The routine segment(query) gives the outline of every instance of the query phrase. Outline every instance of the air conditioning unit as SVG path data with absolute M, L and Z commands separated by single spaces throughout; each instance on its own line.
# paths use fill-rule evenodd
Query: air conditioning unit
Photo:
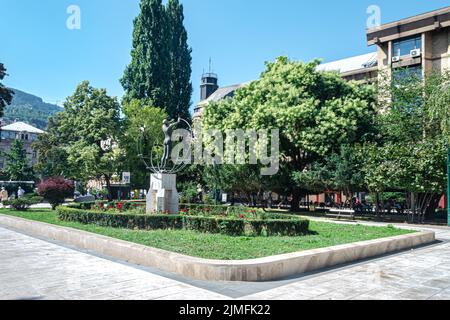
M 421 49 L 414 49 L 413 51 L 412 49 L 410 53 L 412 57 L 420 57 L 421 55 Z
M 392 62 L 399 62 L 400 60 L 400 56 L 393 56 L 392 58 Z

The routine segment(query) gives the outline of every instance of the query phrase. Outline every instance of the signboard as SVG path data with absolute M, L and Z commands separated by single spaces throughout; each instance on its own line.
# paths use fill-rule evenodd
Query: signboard
M 130 184 L 131 180 L 131 173 L 129 172 L 123 172 L 122 175 L 122 183 L 125 184 Z
M 228 198 L 226 193 L 223 193 L 222 196 L 222 202 L 225 203 L 229 200 L 226 198 Z

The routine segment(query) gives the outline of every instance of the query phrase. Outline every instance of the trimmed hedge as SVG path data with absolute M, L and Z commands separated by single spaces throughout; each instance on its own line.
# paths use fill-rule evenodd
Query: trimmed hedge
M 23 197 L 14 199 L 6 200 L 2 201 L 4 206 L 9 206 L 13 209 L 17 211 L 25 211 L 29 209 L 32 205 L 36 204 L 41 203 L 43 199 L 42 197 L 32 196 L 25 196 Z
M 191 230 L 199 232 L 218 233 L 233 236 L 297 236 L 307 234 L 309 226 L 309 221 L 304 219 L 281 219 L 257 220 L 237 219 L 210 217 L 179 215 L 152 215 L 126 214 L 100 212 L 60 206 L 57 209 L 59 219 L 63 221 L 76 222 L 84 224 L 95 224 L 99 226 L 107 227 L 146 230 L 171 229 L 180 229 Z

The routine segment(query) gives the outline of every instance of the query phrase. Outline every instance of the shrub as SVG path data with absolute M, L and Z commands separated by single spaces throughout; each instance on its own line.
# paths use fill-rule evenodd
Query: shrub
M 276 215 L 279 219 L 254 220 L 242 218 L 226 218 L 210 216 L 168 215 L 151 215 L 128 213 L 118 213 L 93 211 L 61 206 L 57 208 L 59 220 L 77 222 L 85 224 L 94 224 L 105 227 L 148 230 L 167 229 L 180 229 L 191 230 L 201 232 L 226 234 L 232 236 L 294 236 L 303 235 L 308 232 L 309 224 L 308 220 L 291 217 L 288 219 L 281 219 L 281 215 Z
M 41 182 L 38 186 L 38 194 L 41 196 L 51 204 L 53 210 L 59 205 L 63 204 L 65 199 L 72 196 L 74 193 L 74 183 L 61 177 L 53 177 Z
M 215 205 L 191 204 L 180 204 L 180 210 L 183 214 L 190 215 L 213 216 L 230 217 L 241 218 L 242 214 L 246 218 L 259 218 L 257 217 L 265 212 L 261 209 L 259 209 L 244 207 L 237 206 Z
M 72 208 L 61 206 L 57 208 L 59 219 L 64 221 L 77 222 L 85 224 L 94 224 L 105 227 L 149 230 L 164 229 L 181 229 L 183 225 L 182 217 L 177 215 L 151 215 L 129 214 L 121 214 L 105 212 L 99 212 Z
M 13 209 L 19 211 L 25 211 L 29 209 L 31 205 L 37 204 L 43 201 L 41 197 L 31 196 L 26 196 L 24 197 L 8 200 L 3 201 L 3 205 L 5 206 L 9 206 Z

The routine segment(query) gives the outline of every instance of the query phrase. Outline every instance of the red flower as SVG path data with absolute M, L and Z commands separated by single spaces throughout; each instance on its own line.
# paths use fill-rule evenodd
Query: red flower
M 242 214 L 241 213 L 239 217 L 242 219 L 244 218 L 244 215 Z
M 116 207 L 118 210 L 122 210 L 123 206 L 123 203 L 119 202 L 120 203 L 117 203 Z

